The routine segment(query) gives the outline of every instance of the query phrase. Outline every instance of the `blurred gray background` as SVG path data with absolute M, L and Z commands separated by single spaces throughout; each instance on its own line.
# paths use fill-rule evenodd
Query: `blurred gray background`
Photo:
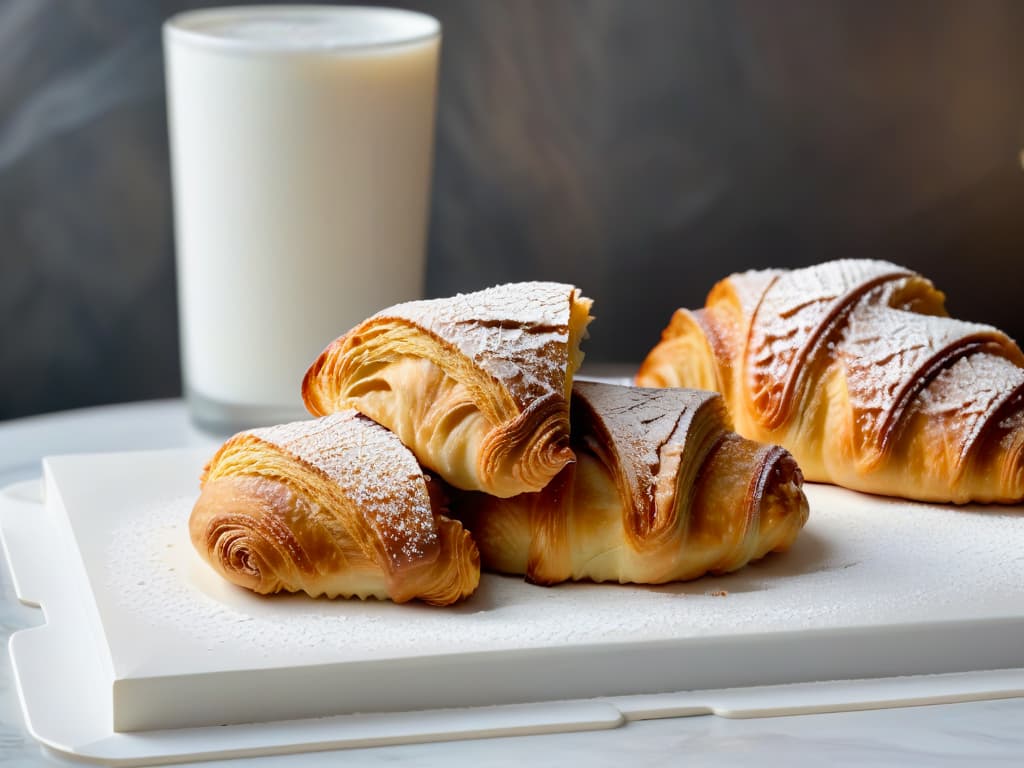
M 919 269 L 947 291 L 952 314 L 999 325 L 1018 339 L 1024 338 L 1021 289 L 1024 284 L 1024 2 L 994 0 L 907 2 L 712 0 L 395 0 L 394 4 L 426 11 L 442 19 L 444 38 L 429 257 L 428 295 L 442 295 L 518 279 L 557 279 L 578 283 L 596 302 L 588 360 L 636 362 L 655 341 L 675 306 L 701 304 L 712 282 L 735 270 L 759 266 L 798 266 L 838 257 L 882 257 Z M 121 0 L 0 0 L 0 419 L 84 405 L 176 395 L 180 392 L 170 196 L 160 33 L 161 20 L 179 10 L 218 3 Z

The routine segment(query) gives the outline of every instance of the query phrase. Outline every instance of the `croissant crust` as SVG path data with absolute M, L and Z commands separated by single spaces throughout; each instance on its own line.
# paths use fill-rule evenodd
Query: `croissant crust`
M 504 496 L 542 489 L 574 457 L 569 442 L 569 395 L 574 374 L 583 358 L 578 348 L 589 320 L 589 303 L 573 286 L 555 283 L 516 283 L 451 298 L 410 302 L 381 311 L 332 343 L 311 366 L 303 381 L 303 395 L 308 411 L 317 416 L 353 407 L 397 434 L 423 465 L 454 486 Z
M 640 369 L 636 383 L 647 386 L 701 386 L 723 392 L 739 432 L 752 439 L 777 442 L 794 453 L 808 479 L 831 482 L 861 491 L 932 501 L 1018 502 L 1024 499 L 1024 357 L 1014 342 L 994 327 L 948 318 L 942 293 L 922 276 L 887 262 L 848 259 L 793 271 L 772 270 L 734 275 L 714 286 L 703 310 L 678 310 Z
M 326 418 L 243 432 L 228 440 L 208 463 L 201 481 L 202 491 L 190 518 L 190 536 L 199 554 L 226 579 L 259 593 L 304 591 L 310 595 L 374 597 L 402 602 L 416 598 L 440 606 L 465 598 L 476 589 L 479 579 L 479 555 L 475 544 L 459 522 L 444 516 L 443 495 L 394 436 L 355 411 L 344 411 Z
M 730 430 L 722 399 L 713 393 L 677 389 L 651 390 L 577 381 L 573 394 L 573 443 L 578 459 L 542 491 L 500 500 L 480 494 L 456 495 L 452 508 L 472 531 L 486 568 L 525 575 L 530 582 L 545 584 L 576 580 L 661 583 L 734 570 L 770 551 L 787 549 L 805 523 L 808 511 L 799 468 L 785 450 L 744 440 Z

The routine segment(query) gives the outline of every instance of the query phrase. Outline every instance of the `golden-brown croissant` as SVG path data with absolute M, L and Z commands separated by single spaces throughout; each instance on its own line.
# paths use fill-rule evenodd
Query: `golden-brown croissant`
M 352 410 L 317 419 L 244 432 L 229 439 L 208 463 L 202 478 L 202 491 L 190 517 L 190 537 L 201 556 L 226 579 L 261 594 L 304 591 L 310 595 L 374 597 L 402 602 L 417 598 L 432 604 L 447 605 L 470 595 L 479 583 L 479 555 L 475 544 L 459 522 L 445 517 L 441 492 L 423 473 L 410 452 L 390 432 Z
M 1024 497 L 1024 357 L 1016 344 L 996 328 L 948 318 L 942 293 L 920 275 L 884 261 L 844 260 L 792 271 L 768 270 L 733 275 L 714 286 L 702 311 L 678 310 L 640 370 L 636 383 L 647 386 L 695 386 L 723 392 L 739 433 L 752 439 L 779 443 L 793 453 L 808 479 L 833 483 L 861 491 L 928 501 L 1020 502 Z
M 591 302 L 571 285 L 539 282 L 510 284 L 452 298 L 408 302 L 381 311 L 329 345 L 306 373 L 302 392 L 308 411 L 317 416 L 353 407 L 398 435 L 423 465 L 456 487 L 505 497 L 544 487 L 573 457 L 569 442 L 569 399 L 573 376 L 583 359 L 578 346 L 585 333 Z
M 578 459 L 542 491 L 503 500 L 476 493 L 457 494 L 452 509 L 466 524 L 480 548 L 484 568 L 525 575 L 532 583 L 551 584 L 568 580 L 609 581 L 656 584 L 731 571 L 767 553 L 787 549 L 807 520 L 808 509 L 799 468 L 786 450 L 745 440 L 730 430 L 722 398 L 714 393 L 680 389 L 646 389 L 577 381 L 572 402 L 573 444 Z

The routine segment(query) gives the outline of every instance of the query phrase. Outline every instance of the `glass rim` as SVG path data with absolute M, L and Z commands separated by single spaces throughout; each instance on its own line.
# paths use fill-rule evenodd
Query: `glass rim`
M 441 22 L 429 14 L 401 8 L 351 5 L 291 5 L 257 4 L 188 10 L 173 15 L 164 21 L 162 28 L 165 43 L 172 40 L 209 49 L 245 53 L 274 54 L 339 54 L 391 49 L 419 44 L 441 37 Z M 219 22 L 241 19 L 250 20 L 291 18 L 307 19 L 319 16 L 341 18 L 356 14 L 368 14 L 414 23 L 424 28 L 408 34 L 397 34 L 382 40 L 370 42 L 341 42 L 320 44 L 298 41 L 275 41 L 240 38 L 209 31 L 209 27 Z

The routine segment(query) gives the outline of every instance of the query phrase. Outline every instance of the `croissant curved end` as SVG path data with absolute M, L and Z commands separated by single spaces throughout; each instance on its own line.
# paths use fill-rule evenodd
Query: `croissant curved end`
M 326 415 L 334 410 L 330 401 L 334 393 L 330 385 L 332 378 L 329 371 L 325 373 L 327 367 L 335 368 L 338 364 L 339 356 L 335 353 L 347 342 L 350 334 L 346 334 L 331 342 L 313 362 L 304 375 L 301 386 L 301 394 L 305 407 L 310 414 L 317 417 Z
M 575 454 L 569 443 L 569 420 L 565 400 L 557 395 L 549 395 L 535 401 L 512 422 L 490 432 L 481 446 L 480 459 L 480 474 L 485 486 L 479 489 L 499 498 L 507 498 L 522 493 L 542 490 L 564 467 L 575 460 Z
M 709 335 L 706 324 L 702 323 L 698 313 L 679 308 L 674 314 L 660 341 L 650 352 L 641 365 L 634 382 L 639 387 L 686 387 L 721 392 L 721 383 L 718 378 L 712 346 L 713 340 Z
M 976 492 L 971 500 L 986 503 L 992 502 L 1011 504 L 1018 504 L 1024 501 L 1024 401 L 1015 401 L 1007 404 L 1011 414 L 997 425 L 999 429 L 991 431 L 981 443 L 983 449 L 976 454 L 972 462 L 976 476 L 981 479 L 979 483 L 989 493 Z M 988 459 L 986 454 L 995 455 L 996 459 Z M 986 467 L 992 467 L 991 472 L 985 473 Z
M 761 549 L 765 553 L 772 551 L 783 551 L 789 548 L 809 518 L 809 504 L 803 489 L 803 474 L 795 459 L 788 451 L 775 447 L 766 461 L 763 479 L 759 516 L 760 522 Z
M 1008 503 L 1017 503 L 1024 498 L 1024 432 L 1022 432 L 1014 449 L 1008 452 L 1002 479 L 1003 487 L 1010 489 L 1006 497 L 1012 501 Z
M 285 563 L 293 562 L 300 548 L 285 526 L 274 525 L 273 517 L 249 511 L 253 502 L 260 506 L 266 502 L 267 488 L 257 489 L 254 482 L 240 483 L 237 478 L 207 482 L 189 518 L 190 537 L 195 548 L 219 574 L 232 583 L 260 594 L 268 594 L 286 589 L 294 589 L 282 572 Z
M 803 474 L 792 455 L 780 447 L 751 441 L 731 432 L 720 441 L 701 470 L 700 482 L 694 504 L 690 540 L 708 555 L 703 564 L 705 569 L 713 573 L 726 573 L 735 570 L 774 551 L 783 551 L 793 543 L 808 519 L 809 507 L 803 488 Z M 705 570 L 689 570 L 688 574 L 701 575 Z
M 271 572 L 260 553 L 269 543 L 243 523 L 238 524 L 225 517 L 221 517 L 212 521 L 204 533 L 210 553 L 210 560 L 221 575 L 230 582 L 260 594 L 269 594 L 280 590 L 280 582 Z
M 403 593 L 392 588 L 392 598 L 396 603 L 416 598 L 431 605 L 445 606 L 464 600 L 474 593 L 480 582 L 480 554 L 474 539 L 461 523 L 440 515 L 437 520 L 441 553 L 437 561 L 429 568 L 422 581 L 417 583 L 414 590 Z

